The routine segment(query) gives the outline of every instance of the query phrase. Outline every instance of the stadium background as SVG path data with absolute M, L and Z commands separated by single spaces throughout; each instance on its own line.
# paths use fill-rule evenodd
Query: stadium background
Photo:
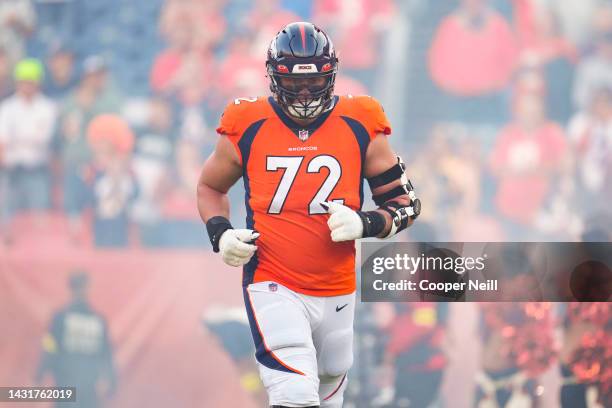
M 240 307 L 239 272 L 224 266 L 212 253 L 195 205 L 195 187 L 201 165 L 214 146 L 216 124 L 224 105 L 235 98 L 268 93 L 264 64 L 266 47 L 278 29 L 289 21 L 314 21 L 331 35 L 341 59 L 336 93 L 369 94 L 381 101 L 393 125 L 392 145 L 406 159 L 410 176 L 425 206 L 418 224 L 400 239 L 436 241 L 544 241 L 609 240 L 612 223 L 609 204 L 612 192 L 612 3 L 601 0 L 395 0 L 316 1 L 246 0 L 111 0 L 0 0 L 0 275 L 0 385 L 31 385 L 41 351 L 40 342 L 53 312 L 68 300 L 67 277 L 75 269 L 84 269 L 91 275 L 91 302 L 109 322 L 120 386 L 110 406 L 249 406 L 249 398 L 240 385 L 236 367 L 216 338 L 202 326 L 202 315 L 214 305 Z M 460 350 L 447 365 L 441 394 L 458 406 L 471 405 L 478 352 L 477 306 L 453 305 L 450 309 L 450 329 Z M 356 361 L 354 378 L 362 379 L 360 389 L 348 390 L 348 401 L 370 401 L 376 397 L 379 360 L 371 339 L 378 337 L 384 314 L 364 306 L 357 316 L 358 341 L 365 346 Z M 22 58 L 36 58 L 45 68 L 39 87 L 50 103 L 13 114 L 14 71 Z M 231 191 L 233 224 L 245 223 L 241 185 Z M 544 375 L 548 390 L 559 386 L 555 365 Z M 40 114 L 48 114 L 32 137 L 30 120 Z M 554 390 L 546 394 L 547 402 L 556 406 Z M 472 27 L 462 23 L 477 14 Z

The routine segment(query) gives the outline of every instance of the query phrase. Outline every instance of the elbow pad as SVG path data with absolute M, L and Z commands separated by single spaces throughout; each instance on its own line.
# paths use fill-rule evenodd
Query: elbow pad
M 390 214 L 392 219 L 391 229 L 387 235 L 382 238 L 388 238 L 407 228 L 410 220 L 416 219 L 420 213 L 421 209 L 421 203 L 419 199 L 415 197 L 413 192 L 413 197 L 411 197 L 410 205 L 403 205 L 396 201 L 389 201 L 379 208 Z
M 407 228 L 409 221 L 417 218 L 421 211 L 421 202 L 416 196 L 412 185 L 405 173 L 405 165 L 402 159 L 398 156 L 398 163 L 386 171 L 374 177 L 368 178 L 368 182 L 372 190 L 380 186 L 388 184 L 396 180 L 400 180 L 400 185 L 384 193 L 378 194 L 373 196 L 373 200 L 380 209 L 389 213 L 392 219 L 392 223 L 390 231 L 384 238 L 390 237 Z M 397 201 L 392 200 L 403 195 L 407 195 L 410 199 L 410 203 L 406 205 L 401 204 Z

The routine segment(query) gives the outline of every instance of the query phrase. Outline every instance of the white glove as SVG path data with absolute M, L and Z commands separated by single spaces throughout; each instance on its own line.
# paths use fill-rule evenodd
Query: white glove
M 362 238 L 363 234 L 363 224 L 361 218 L 356 212 L 345 205 L 329 201 L 321 204 L 327 209 L 330 216 L 327 223 L 331 231 L 331 237 L 333 242 L 349 241 Z
M 221 236 L 219 243 L 219 249 L 223 259 L 226 264 L 236 267 L 241 266 L 249 262 L 257 249 L 256 245 L 246 243 L 254 240 L 259 237 L 259 233 L 249 229 L 227 229 Z

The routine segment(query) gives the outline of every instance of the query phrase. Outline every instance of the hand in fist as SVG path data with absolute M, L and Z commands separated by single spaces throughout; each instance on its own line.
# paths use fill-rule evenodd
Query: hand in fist
M 349 241 L 362 238 L 363 234 L 363 223 L 357 212 L 342 204 L 329 201 L 327 202 L 321 203 L 324 208 L 326 208 L 330 216 L 327 223 L 331 232 L 331 237 L 334 242 Z
M 223 259 L 226 264 L 236 267 L 241 266 L 249 262 L 257 249 L 256 245 L 249 243 L 251 242 L 259 237 L 259 233 L 249 229 L 227 229 L 222 235 L 219 242 L 219 248 Z

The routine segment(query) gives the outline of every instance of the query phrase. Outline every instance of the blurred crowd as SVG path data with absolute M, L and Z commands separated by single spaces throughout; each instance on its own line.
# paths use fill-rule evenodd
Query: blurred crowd
M 194 190 L 201 165 L 214 146 L 216 124 L 225 104 L 232 99 L 269 93 L 263 62 L 269 41 L 282 26 L 291 21 L 312 20 L 330 34 L 340 55 L 340 71 L 335 92 L 339 94 L 369 94 L 381 100 L 394 127 L 392 146 L 406 159 L 411 178 L 425 205 L 414 239 L 467 240 L 579 240 L 585 236 L 607 241 L 612 224 L 608 202 L 612 196 L 612 2 L 605 0 L 560 1 L 542 0 L 369 0 L 345 1 L 221 0 L 53 1 L 13 0 L 0 2 L 0 222 L 3 241 L 10 243 L 23 232 L 14 226 L 18 217 L 54 214 L 66 222 L 66 232 L 75 243 L 89 239 L 100 247 L 150 246 L 173 247 L 206 245 L 194 203 Z M 240 185 L 231 192 L 234 219 L 243 222 L 242 193 Z
M 509 1 L 464 0 L 455 2 L 412 3 L 411 12 L 421 18 L 414 21 L 408 57 L 414 59 L 407 82 L 406 133 L 415 139 L 405 153 L 412 161 L 412 176 L 425 204 L 424 217 L 441 240 L 494 241 L 574 241 L 592 235 L 595 228 L 600 240 L 609 241 L 610 222 L 608 201 L 612 195 L 611 182 L 612 56 L 612 3 L 607 1 L 567 1 L 521 0 Z M 409 128 L 417 128 L 414 136 Z
M 439 239 L 455 241 L 576 241 L 598 229 L 598 238 L 607 242 L 611 228 L 608 203 L 611 197 L 612 87 L 612 3 L 608 1 L 484 0 L 463 0 L 443 2 L 412 3 L 413 25 L 409 57 L 414 59 L 406 87 L 408 98 L 405 114 L 404 133 L 415 139 L 404 153 L 412 162 L 413 179 L 426 205 L 424 215 Z

